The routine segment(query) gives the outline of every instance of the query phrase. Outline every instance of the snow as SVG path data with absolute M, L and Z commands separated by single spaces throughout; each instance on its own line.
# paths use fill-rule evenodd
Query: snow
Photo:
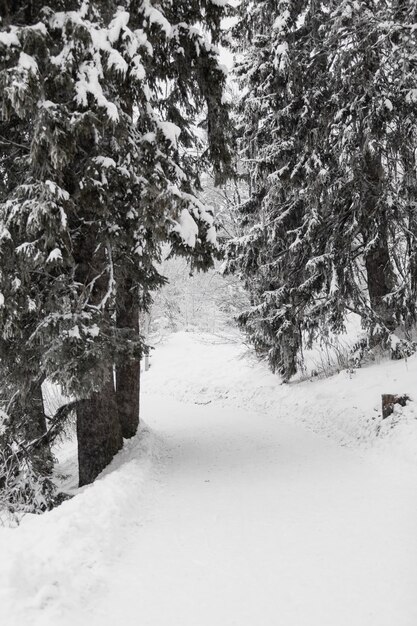
M 122 56 L 111 44 L 118 39 L 125 20 L 123 18 L 123 11 L 110 25 L 108 29 L 91 29 L 91 35 L 93 43 L 96 49 L 106 52 L 108 55 L 107 64 L 109 68 L 113 68 L 117 72 L 124 76 L 127 72 L 128 68 L 128 64 Z
M 142 63 L 141 64 L 141 59 L 137 54 L 136 56 L 132 58 L 132 66 L 131 75 L 135 77 L 136 79 L 140 81 L 144 80 L 146 76 L 146 72 L 144 67 Z
M 147 34 L 141 29 L 136 29 L 134 32 L 138 46 L 143 47 L 148 55 L 151 57 L 153 56 L 153 46 L 148 40 Z
M 64 189 L 51 180 L 45 180 L 45 185 L 52 194 L 56 195 L 58 199 L 68 201 L 70 197 L 69 192 Z
M 122 31 L 126 29 L 130 19 L 130 13 L 121 9 L 119 9 L 115 18 L 111 22 L 109 26 L 108 33 L 108 38 L 111 43 L 114 43 L 118 41 L 120 37 Z
M 57 107 L 57 104 L 49 100 L 42 100 L 44 101 L 39 101 L 37 106 L 40 108 L 47 109 L 53 109 Z
M 95 337 L 99 336 L 100 332 L 100 329 L 97 324 L 94 324 L 90 327 L 83 327 L 84 332 L 85 332 L 90 335 L 90 336 Z
M 107 60 L 108 67 L 112 67 L 114 70 L 125 76 L 128 70 L 128 64 L 117 50 L 113 49 L 109 52 L 108 58 L 108 62 Z
M 9 420 L 9 417 L 6 412 L 0 409 L 0 436 L 4 434 L 6 431 L 6 427 L 5 422 Z
M 29 298 L 27 298 L 27 303 L 28 311 L 31 312 L 36 311 L 37 309 L 37 307 L 36 303 L 33 299 Z
M 183 209 L 178 219 L 177 224 L 173 227 L 174 232 L 178 232 L 181 238 L 186 245 L 193 248 L 195 246 L 198 235 L 198 227 L 196 223 L 192 217 L 187 209 Z
M 78 104 L 85 107 L 88 107 L 88 93 L 90 93 L 94 98 L 99 106 L 105 108 L 109 119 L 114 122 L 118 121 L 119 115 L 116 105 L 108 100 L 105 96 L 99 80 L 99 74 L 98 69 L 95 64 L 88 62 L 83 62 L 78 71 L 78 75 L 75 87 L 76 94 L 75 99 Z
M 230 0 L 210 0 L 211 4 L 213 4 L 219 7 L 223 7 L 232 6 Z
M 163 14 L 163 13 L 153 6 L 151 4 L 149 0 L 143 0 L 141 10 L 147 18 L 151 24 L 154 24 L 159 26 L 161 30 L 165 33 L 166 37 L 170 37 L 172 33 L 172 26 Z
M 143 497 L 154 461 L 158 456 L 158 440 L 146 427 L 142 427 L 137 437 L 126 444 L 124 449 L 97 481 L 93 485 L 78 491 L 77 496 L 44 516 L 26 516 L 17 529 L 0 528 L 0 606 L 1 622 L 14 626 L 62 624 L 67 623 L 88 624 L 81 619 L 71 622 L 71 616 L 81 608 L 79 604 L 94 594 L 100 595 L 106 587 L 105 564 L 111 564 L 128 547 L 126 537 L 136 535 L 146 518 L 149 502 L 144 502 Z
M 168 343 L 157 348 L 159 377 L 164 380 L 163 391 L 158 392 L 182 402 L 199 402 L 246 409 L 248 407 L 260 414 L 280 417 L 297 422 L 318 434 L 332 439 L 339 445 L 358 448 L 369 456 L 386 461 L 386 445 L 390 446 L 391 461 L 404 466 L 404 470 L 417 472 L 417 423 L 415 417 L 417 411 L 413 401 L 403 408 L 398 406 L 399 424 L 397 418 L 382 420 L 381 393 L 408 395 L 414 401 L 416 397 L 417 355 L 398 361 L 386 360 L 357 369 L 344 369 L 327 378 L 321 377 L 295 380 L 287 384 L 280 384 L 280 379 L 269 371 L 265 364 L 258 361 L 239 339 L 233 343 L 184 332 L 172 335 Z M 348 328 L 349 334 L 334 352 L 320 352 L 318 347 L 306 352 L 309 370 L 319 370 L 319 357 L 325 373 L 332 361 L 337 359 L 338 350 L 349 347 L 359 331 L 357 319 L 351 321 Z M 149 375 L 146 388 L 150 393 L 157 393 L 158 379 Z M 183 372 L 183 381 L 170 374 L 173 369 Z M 406 452 L 414 447 L 414 455 Z M 195 361 L 188 363 L 194 353 Z
M 116 162 L 110 157 L 98 156 L 93 159 L 97 164 L 102 166 L 104 168 L 116 168 Z
M 0 226 L 0 240 L 11 240 L 11 235 L 8 229 L 3 226 Z
M 221 103 L 224 104 L 232 104 L 233 99 L 230 93 L 224 92 L 221 99 Z
M 46 26 L 43 22 L 39 22 L 33 25 L 26 25 L 24 28 L 33 32 L 37 32 L 43 36 L 47 36 L 47 31 L 48 33 Z
M 67 336 L 70 338 L 81 339 L 80 333 L 78 325 L 75 325 L 74 327 L 65 332 L 66 336 Z
M 156 139 L 156 134 L 152 132 L 146 132 L 141 138 L 141 140 L 142 142 L 155 143 Z
M 72 54 L 71 44 L 67 44 L 62 47 L 62 48 L 58 55 L 53 56 L 52 55 L 50 59 L 51 63 L 64 69 L 68 60 L 68 59 Z
M 414 103 L 417 102 L 417 89 L 410 89 L 406 96 L 406 102 L 410 103 Z
M 206 241 L 216 247 L 217 247 L 218 244 L 217 239 L 217 232 L 215 227 L 211 226 L 207 231 L 206 236 Z
M 175 124 L 171 122 L 165 121 L 161 121 L 157 120 L 157 125 L 162 132 L 166 139 L 171 143 L 174 148 L 177 148 L 178 144 L 178 139 L 182 130 Z
M 214 243 L 214 234 L 212 229 L 214 221 L 212 210 L 210 209 L 204 204 L 194 195 L 181 190 L 175 185 L 170 185 L 169 190 L 171 194 L 179 198 L 184 202 L 189 203 L 189 214 L 193 213 L 195 217 L 203 221 L 207 224 L 209 232 L 207 235 L 211 239 L 211 243 Z M 180 233 L 182 229 L 185 233 L 183 238 L 186 240 L 188 231 L 194 232 L 195 228 L 186 215 L 183 214 L 184 228 L 178 227 L 176 228 Z M 177 173 L 181 176 L 182 170 Z
M 62 261 L 63 259 L 61 250 L 58 248 L 54 248 L 50 253 L 47 258 L 46 263 L 54 263 Z
M 385 107 L 390 111 L 394 110 L 393 109 L 393 105 L 392 102 L 389 98 L 385 98 L 384 103 Z
M 20 46 L 20 42 L 16 34 L 12 29 L 11 31 L 7 32 L 2 31 L 1 33 L 0 31 L 0 44 L 4 45 L 6 47 L 10 47 L 14 46 L 16 47 Z
M 272 26 L 273 31 L 274 30 L 281 31 L 285 29 L 290 19 L 290 14 L 288 10 L 285 10 L 276 18 Z
M 18 253 L 27 254 L 29 255 L 33 245 L 31 242 L 25 242 L 16 247 L 16 252 Z
M 21 52 L 19 58 L 19 60 L 18 65 L 22 68 L 34 74 L 38 74 L 38 66 L 34 58 L 31 56 L 23 52 Z
M 343 371 L 331 378 L 283 385 L 243 347 L 240 335 L 228 338 L 181 332 L 158 345 L 152 355 L 150 371 L 142 373 L 142 416 L 151 429 L 143 428 L 94 484 L 81 490 L 72 489 L 76 496 L 48 515 L 26 517 L 17 529 L 0 528 L 0 585 L 2 620 L 11 626 L 98 625 L 189 626 L 277 626 L 414 626 L 417 622 L 415 591 L 417 583 L 416 482 L 417 413 L 413 401 L 383 422 L 378 412 L 381 392 L 413 394 L 417 371 L 417 356 L 406 361 L 386 361 L 352 372 Z M 61 471 L 72 474 L 73 462 L 68 454 Z

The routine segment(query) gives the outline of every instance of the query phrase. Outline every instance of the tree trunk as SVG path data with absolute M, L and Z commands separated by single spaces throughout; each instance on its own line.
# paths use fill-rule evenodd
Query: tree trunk
M 83 486 L 92 482 L 111 461 L 115 455 L 121 448 L 123 444 L 121 430 L 118 418 L 118 412 L 113 379 L 113 372 L 109 371 L 110 379 L 100 392 L 93 393 L 90 398 L 80 401 L 77 410 L 77 429 L 79 476 L 79 487 Z
M 139 403 L 140 381 L 140 359 L 131 359 L 116 365 L 116 389 L 118 410 L 122 433 L 124 438 L 131 438 L 136 434 L 139 423 Z M 120 278 L 118 286 L 118 306 L 116 318 L 118 329 L 132 334 L 132 340 L 139 340 L 139 307 L 136 295 L 133 286 L 129 280 Z
M 381 233 L 377 247 L 367 254 L 365 260 L 370 304 L 372 310 L 384 324 L 389 331 L 395 330 L 396 323 L 395 322 L 393 306 L 385 302 L 384 298 L 387 294 L 391 293 L 394 287 L 394 281 L 386 237 Z
M 140 361 L 134 361 L 122 365 L 118 365 L 116 369 L 117 402 L 120 422 L 122 433 L 124 438 L 131 438 L 136 434 L 139 423 L 139 417 L 140 369 Z
M 371 309 L 390 332 L 395 329 L 394 306 L 384 301 L 385 296 L 393 291 L 395 284 L 395 279 L 388 247 L 388 222 L 385 209 L 380 203 L 384 181 L 384 172 L 380 157 L 366 149 L 364 155 L 364 179 L 366 187 L 364 198 L 364 205 L 362 231 L 365 246 L 373 242 L 369 250 L 365 255 L 365 264 L 370 305 Z
M 385 419 L 391 415 L 394 411 L 394 405 L 398 404 L 403 407 L 405 407 L 407 403 L 410 399 L 406 394 L 401 396 L 392 394 L 382 394 L 382 419 Z
M 26 416 L 24 425 L 25 429 L 25 441 L 31 442 L 39 439 L 45 435 L 47 431 L 47 426 L 44 409 L 43 397 L 41 384 L 40 383 L 33 386 L 24 396 L 24 405 L 22 408 Z M 53 466 L 53 461 L 49 443 L 46 439 L 34 447 L 32 458 L 33 466 L 36 472 L 43 476 L 51 474 Z
M 77 429 L 79 476 L 79 486 L 91 483 L 97 476 L 110 462 L 123 445 L 123 439 L 118 414 L 113 372 L 113 362 L 108 365 L 107 381 L 100 391 L 94 392 L 88 398 L 80 400 L 77 409 Z M 97 249 L 97 234 L 93 226 L 79 239 L 77 249 L 73 252 L 77 263 L 76 279 L 85 286 L 94 284 L 89 299 L 89 304 L 98 305 L 103 299 L 109 287 L 109 271 L 103 271 L 111 261 L 106 255 L 104 245 Z M 110 319 L 111 312 L 106 307 L 101 314 Z

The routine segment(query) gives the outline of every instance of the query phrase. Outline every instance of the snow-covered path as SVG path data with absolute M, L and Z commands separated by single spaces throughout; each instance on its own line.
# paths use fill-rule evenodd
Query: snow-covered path
M 3 571 L 12 588 L 4 588 L 0 559 L 0 622 L 15 626 L 362 626 L 415 626 L 417 622 L 417 519 L 416 472 L 409 472 L 389 454 L 389 437 L 380 456 L 340 445 L 307 429 L 301 408 L 311 396 L 309 415 L 317 414 L 323 432 L 323 406 L 328 407 L 329 433 L 334 431 L 330 423 L 340 407 L 339 394 L 331 401 L 333 379 L 299 387 L 278 387 L 275 377 L 250 362 L 238 360 L 240 348 L 178 336 L 156 352 L 152 368 L 143 378 L 142 417 L 157 437 L 143 430 L 96 483 L 48 515 L 26 519 L 18 530 L 0 530 L 0 548 L 12 564 Z M 344 411 L 349 414 L 349 394 L 377 376 L 374 369 L 348 387 L 349 379 L 339 378 L 338 394 L 344 390 Z M 361 391 L 350 402 L 360 409 Z M 405 434 L 415 431 L 412 414 Z M 288 414 L 293 401 L 294 415 Z
M 150 520 L 131 537 L 131 550 L 112 572 L 111 588 L 104 602 L 99 602 L 84 622 L 91 626 L 113 624 L 152 626 L 274 626 L 413 626 L 417 623 L 416 504 L 410 485 L 380 474 L 357 455 L 294 425 L 246 412 L 182 404 L 153 396 L 145 399 L 144 413 L 149 424 L 162 433 L 166 441 L 165 484 L 157 500 Z

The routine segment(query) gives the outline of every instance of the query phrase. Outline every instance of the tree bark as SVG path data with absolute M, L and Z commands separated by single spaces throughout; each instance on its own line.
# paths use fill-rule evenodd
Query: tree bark
M 136 434 L 139 423 L 140 366 L 140 359 L 131 359 L 116 365 L 116 388 L 118 411 L 122 432 L 123 438 L 131 438 Z M 127 279 L 120 279 L 118 287 L 118 305 L 116 319 L 118 329 L 131 333 L 133 340 L 139 340 L 139 307 L 133 284 Z
M 398 404 L 403 407 L 406 405 L 410 398 L 406 395 L 401 396 L 392 394 L 382 394 L 382 419 L 386 419 L 388 417 L 393 413 L 395 404 Z
M 385 302 L 384 298 L 387 294 L 391 293 L 394 287 L 394 282 L 387 240 L 382 231 L 379 237 L 378 245 L 371 251 L 367 255 L 365 259 L 369 296 L 371 308 L 389 331 L 395 330 L 395 326 L 394 311 L 392 306 Z
M 77 429 L 79 476 L 79 487 L 83 486 L 92 482 L 109 463 L 122 446 L 122 438 L 113 379 L 113 372 L 109 371 L 109 380 L 100 392 L 93 393 L 89 399 L 80 400 L 77 409 Z
M 22 408 L 26 416 L 24 421 L 25 439 L 28 443 L 39 439 L 45 435 L 47 431 L 47 425 L 45 415 L 41 383 L 32 386 L 29 391 L 24 394 L 24 405 Z M 53 466 L 53 460 L 50 448 L 49 442 L 44 440 L 33 448 L 32 461 L 34 469 L 38 474 L 45 476 L 51 473 Z
M 100 390 L 92 393 L 89 398 L 80 399 L 77 409 L 77 431 L 79 474 L 79 486 L 91 483 L 108 464 L 123 445 L 123 441 L 117 405 L 113 371 L 113 363 L 108 365 L 107 381 Z M 76 279 L 85 285 L 91 284 L 94 279 L 94 284 L 89 300 L 90 304 L 97 305 L 102 301 L 108 289 L 109 273 L 103 270 L 110 261 L 107 257 L 103 244 L 97 253 L 97 234 L 92 226 L 78 242 L 77 248 L 74 255 L 77 263 Z M 109 319 L 112 312 L 106 309 L 101 313 Z
M 362 229 L 365 246 L 374 240 L 370 249 L 365 255 L 365 264 L 370 305 L 372 310 L 390 332 L 395 329 L 394 307 L 386 302 L 383 298 L 393 291 L 395 284 L 395 279 L 388 247 L 388 220 L 384 207 L 379 205 L 382 194 L 382 189 L 384 182 L 384 172 L 380 157 L 366 149 L 364 155 L 364 179 L 366 187 L 364 198 L 364 215 Z
M 140 406 L 139 402 L 140 386 L 140 361 L 134 361 L 116 367 L 116 376 L 117 402 L 120 422 L 123 438 L 131 438 L 136 434 L 139 423 L 139 416 Z

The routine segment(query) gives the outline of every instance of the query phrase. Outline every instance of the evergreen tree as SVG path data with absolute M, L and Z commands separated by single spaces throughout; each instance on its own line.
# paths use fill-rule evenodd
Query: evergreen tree
M 251 200 L 240 208 L 247 235 L 230 243 L 229 270 L 243 273 L 251 295 L 252 307 L 239 318 L 260 353 L 268 355 L 271 366 L 287 379 L 295 373 L 302 343 L 328 331 L 341 332 L 348 311 L 356 311 L 369 331 L 370 343 L 388 343 L 398 325 L 406 332 L 415 322 L 415 279 L 414 178 L 416 113 L 412 101 L 413 16 L 410 9 L 398 9 L 398 3 L 371 2 L 344 2 L 245 2 L 241 5 L 242 21 L 236 29 L 248 47 L 238 70 L 244 91 L 241 104 L 242 148 L 248 164 L 252 188 Z
M 23 382 L 37 386 L 46 376 L 61 385 L 68 394 L 77 398 L 77 426 L 81 485 L 92 481 L 122 445 L 122 436 L 133 436 L 138 422 L 139 359 L 144 349 L 138 326 L 139 311 L 149 306 L 152 291 L 165 281 L 154 265 L 160 260 L 162 245 L 169 241 L 174 253 L 185 255 L 200 269 L 210 265 L 217 251 L 212 216 L 197 199 L 198 170 L 211 164 L 220 179 L 229 174 L 228 113 L 222 98 L 225 76 L 218 59 L 219 26 L 225 8 L 209 1 L 197 1 L 178 6 L 168 2 L 133 1 L 107 2 L 39 3 L 3 3 L 0 37 L 0 89 L 3 114 L 0 135 L 6 138 L 7 153 L 2 162 L 8 182 L 2 194 L 0 255 L 1 327 L 2 366 L 16 388 Z M 198 161 L 189 153 L 202 145 L 197 125 L 205 120 L 208 149 Z M 112 379 L 115 366 L 117 390 Z M 23 423 L 33 422 L 28 414 Z M 15 367 L 18 360 L 25 368 Z

